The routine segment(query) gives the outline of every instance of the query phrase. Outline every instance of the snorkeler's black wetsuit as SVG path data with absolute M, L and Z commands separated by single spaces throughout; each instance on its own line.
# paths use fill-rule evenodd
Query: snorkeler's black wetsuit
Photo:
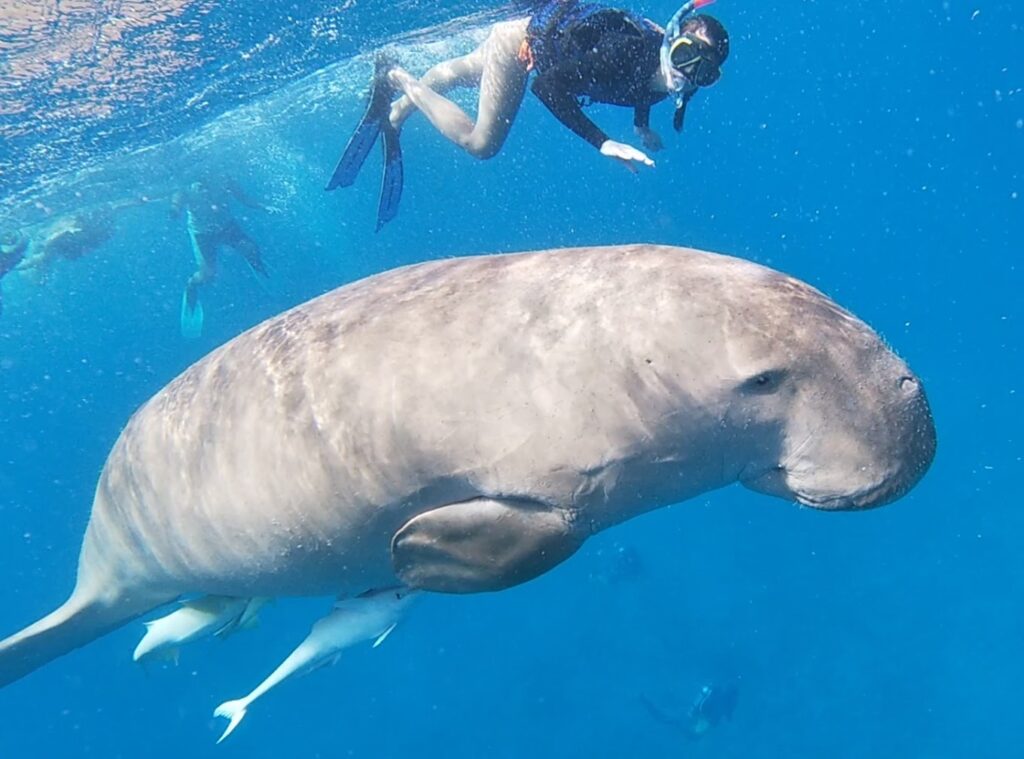
M 614 105 L 635 107 L 634 122 L 636 127 L 648 128 L 650 106 L 668 97 L 666 93 L 651 88 L 659 67 L 659 54 L 663 33 L 648 22 L 622 10 L 590 7 L 573 18 L 542 19 L 543 24 L 531 22 L 527 40 L 531 49 L 537 53 L 534 63 L 538 73 L 531 87 L 532 91 L 565 126 L 598 148 L 610 138 L 583 113 L 581 99 Z

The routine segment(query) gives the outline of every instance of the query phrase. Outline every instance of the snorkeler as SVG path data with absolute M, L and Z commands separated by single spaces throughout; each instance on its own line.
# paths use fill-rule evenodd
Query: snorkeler
M 649 124 L 650 107 L 672 95 L 677 101 L 673 125 L 680 132 L 688 104 L 698 89 L 715 84 L 729 52 L 728 34 L 720 22 L 708 15 L 692 13 L 714 0 L 688 0 L 673 16 L 666 29 L 628 11 L 576 0 L 551 0 L 540 5 L 531 17 L 494 24 L 486 40 L 470 54 L 435 65 L 419 80 L 386 59 L 378 59 L 368 109 L 354 133 L 326 189 L 351 185 L 379 135 L 383 138 L 385 161 L 377 228 L 395 216 L 401 194 L 402 170 L 398 133 L 406 119 L 418 108 L 442 135 L 475 157 L 486 159 L 495 156 L 503 146 L 522 101 L 531 72 L 537 73 L 530 88 L 561 123 L 606 155 L 636 172 L 637 165 L 654 166 L 653 161 L 641 150 L 613 140 L 585 115 L 580 101 L 633 107 L 635 130 L 647 150 L 657 151 L 663 144 Z M 480 88 L 476 122 L 443 94 L 458 87 Z M 391 103 L 398 91 L 403 97 Z
M 115 220 L 117 212 L 125 208 L 139 206 L 149 202 L 144 198 L 132 198 L 102 204 L 93 208 L 82 209 L 60 216 L 43 228 L 40 233 L 33 235 L 32 251 L 18 267 L 19 271 L 28 273 L 38 281 L 45 280 L 54 261 L 59 258 L 69 261 L 78 260 L 99 250 L 112 238 L 116 229 Z
M 259 246 L 245 231 L 231 213 L 230 202 L 232 198 L 246 207 L 269 212 L 273 209 L 249 197 L 237 183 L 229 179 L 214 182 L 208 178 L 192 182 L 185 190 L 175 193 L 171 200 L 172 215 L 178 217 L 185 210 L 189 239 L 197 269 L 187 281 L 182 297 L 180 325 L 182 335 L 189 339 L 201 337 L 204 321 L 204 312 L 199 297 L 199 288 L 216 277 L 218 249 L 223 246 L 232 248 L 242 256 L 253 272 L 268 277 Z
M 19 232 L 13 232 L 0 237 L 0 282 L 22 261 L 28 246 L 28 239 Z M 0 316 L 3 311 L 3 294 L 2 287 L 0 287 Z
M 673 728 L 681 729 L 687 738 L 694 740 L 704 737 L 710 729 L 727 720 L 731 721 L 738 700 L 738 685 L 732 682 L 724 684 L 707 684 L 702 687 L 695 700 L 683 718 L 671 716 L 644 696 L 640 699 L 649 712 L 656 720 Z

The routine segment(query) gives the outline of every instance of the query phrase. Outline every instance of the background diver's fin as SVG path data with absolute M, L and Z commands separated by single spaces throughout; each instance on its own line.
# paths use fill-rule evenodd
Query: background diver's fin
M 188 301 L 188 292 L 186 290 L 182 297 L 181 313 L 180 318 L 180 328 L 182 336 L 187 339 L 196 339 L 202 336 L 204 320 L 204 314 L 201 301 L 197 300 L 194 305 L 190 307 Z
M 395 92 L 386 75 L 394 63 L 388 58 L 380 55 L 376 61 L 368 104 L 363 116 L 351 137 L 339 162 L 325 189 L 328 191 L 352 185 L 381 131 L 383 125 L 388 121 Z
M 384 224 L 393 219 L 397 214 L 398 208 L 402 193 L 404 181 L 404 171 L 398 131 L 390 123 L 386 123 L 381 126 L 384 163 L 378 210 L 376 231 L 380 230 Z

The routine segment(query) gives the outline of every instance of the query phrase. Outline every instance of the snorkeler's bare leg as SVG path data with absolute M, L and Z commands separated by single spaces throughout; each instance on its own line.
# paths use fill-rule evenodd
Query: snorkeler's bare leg
M 418 81 L 438 94 L 445 94 L 453 89 L 461 87 L 474 87 L 479 85 L 483 71 L 484 57 L 481 46 L 468 55 L 439 63 L 432 68 Z M 408 96 L 403 96 L 392 104 L 390 123 L 399 130 L 408 117 L 415 111 L 416 107 Z
M 476 52 L 483 57 L 477 118 L 475 123 L 459 106 L 418 81 L 403 69 L 397 68 L 390 72 L 389 77 L 444 136 L 474 156 L 483 159 L 493 157 L 504 143 L 524 96 L 528 75 L 526 68 L 519 59 L 519 50 L 525 37 L 528 18 L 496 24 L 487 39 Z

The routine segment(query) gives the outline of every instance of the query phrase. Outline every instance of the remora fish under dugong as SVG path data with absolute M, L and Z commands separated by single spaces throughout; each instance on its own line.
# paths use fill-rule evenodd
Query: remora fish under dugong
M 111 451 L 98 483 L 73 593 L 63 607 L 0 644 L 0 686 L 186 593 L 243 599 L 288 595 L 336 595 L 341 601 L 331 622 L 322 621 L 303 645 L 334 654 L 354 640 L 384 639 L 411 590 L 463 593 L 500 590 L 536 577 L 572 555 L 590 535 L 642 513 L 739 481 L 754 490 L 824 509 L 858 509 L 881 505 L 905 494 L 928 469 L 937 443 L 921 383 L 866 325 L 806 284 L 770 269 L 731 257 L 672 247 L 632 245 L 449 259 L 400 268 L 338 289 L 252 328 L 204 358 L 160 391 L 133 416 Z M 211 626 L 234 625 L 246 604 L 214 603 L 205 614 Z M 241 699 L 217 710 L 235 724 L 245 709 Z M 343 634 L 332 633 L 338 619 L 353 619 Z

